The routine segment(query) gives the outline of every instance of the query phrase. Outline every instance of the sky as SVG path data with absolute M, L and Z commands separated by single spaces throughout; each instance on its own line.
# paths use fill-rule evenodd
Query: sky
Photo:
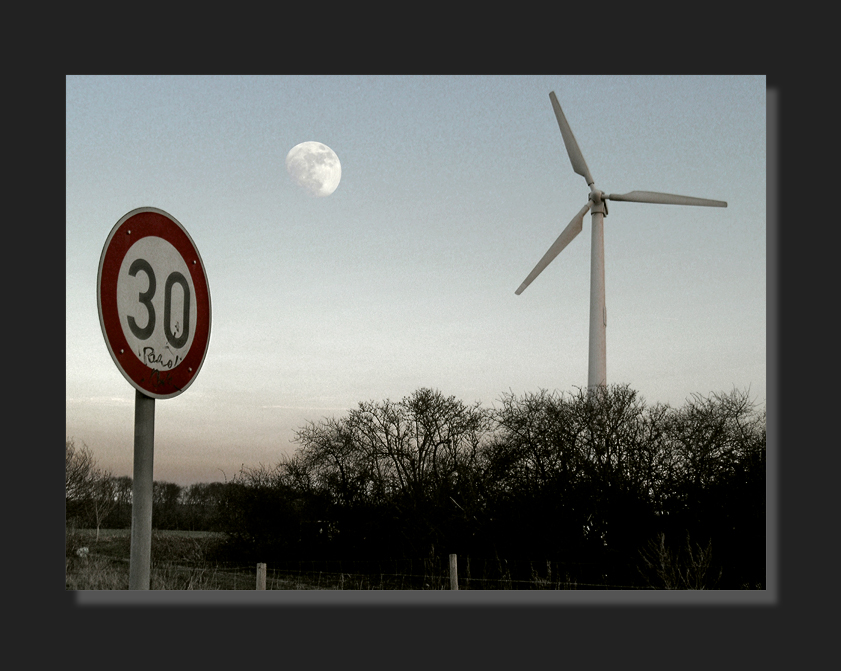
M 362 401 L 398 401 L 423 387 L 491 408 L 505 395 L 549 390 L 572 394 L 587 384 L 589 311 L 590 216 L 581 233 L 519 297 L 515 290 L 586 201 L 590 188 L 572 169 L 548 95 L 555 91 L 598 188 L 608 193 L 648 190 L 728 201 L 727 209 L 612 202 L 604 224 L 608 384 L 629 384 L 647 402 L 681 406 L 694 395 L 745 390 L 760 407 L 766 404 L 766 81 L 764 76 L 539 76 L 68 76 L 66 80 L 66 436 L 90 447 L 99 465 L 117 475 L 132 475 L 135 389 L 120 373 L 106 347 L 97 309 L 97 269 L 107 237 L 120 217 L 141 206 L 162 209 L 183 224 L 199 250 L 210 286 L 212 317 L 210 342 L 203 366 L 184 394 L 155 401 L 154 478 L 184 485 L 230 479 L 241 467 L 272 466 L 296 449 L 295 430 L 328 417 L 342 417 Z M 291 178 L 284 163 L 290 148 L 307 141 L 324 143 L 341 161 L 341 182 L 330 196 L 314 197 Z

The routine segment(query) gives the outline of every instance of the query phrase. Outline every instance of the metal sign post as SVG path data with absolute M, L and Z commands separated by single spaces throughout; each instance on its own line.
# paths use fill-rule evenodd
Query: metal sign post
M 100 323 L 108 350 L 118 369 L 135 388 L 134 471 L 132 494 L 132 521 L 129 589 L 148 591 L 150 584 L 155 399 L 171 398 L 184 392 L 193 381 L 203 363 L 209 342 L 211 318 L 209 287 L 200 254 L 185 228 L 172 216 L 157 208 L 143 207 L 129 212 L 118 221 L 107 238 L 99 264 L 97 298 Z
M 132 517 L 129 590 L 148 590 L 150 586 L 151 540 L 153 489 L 154 423 L 155 399 L 136 391 L 135 400 L 134 454 L 132 494 Z

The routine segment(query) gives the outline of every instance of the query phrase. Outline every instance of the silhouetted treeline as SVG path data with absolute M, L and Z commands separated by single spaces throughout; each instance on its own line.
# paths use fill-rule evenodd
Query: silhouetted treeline
M 297 432 L 298 451 L 272 468 L 243 469 L 225 491 L 220 522 L 237 551 L 251 559 L 420 557 L 450 554 L 561 562 L 571 580 L 592 584 L 640 585 L 642 556 L 653 556 L 650 584 L 658 584 L 658 562 L 671 561 L 686 570 L 704 560 L 709 585 L 724 588 L 765 585 L 765 418 L 742 392 L 691 398 L 682 408 L 646 404 L 626 385 L 572 394 L 548 393 L 503 396 L 498 407 L 488 410 L 424 388 L 398 402 L 361 403 L 344 417 L 309 423 Z
M 635 586 L 699 586 L 732 589 L 765 585 L 765 418 L 742 392 L 693 397 L 681 408 L 646 403 L 626 385 L 568 394 L 543 391 L 522 396 L 504 395 L 493 409 L 468 404 L 425 388 L 400 401 L 364 402 L 343 417 L 310 422 L 296 433 L 297 451 L 272 467 L 243 468 L 231 481 L 180 488 L 170 483 L 155 483 L 153 524 L 156 528 L 217 530 L 227 532 L 226 557 L 250 561 L 331 558 L 353 560 L 462 556 L 553 561 L 572 582 Z M 130 526 L 130 498 L 115 507 L 104 526 Z
M 221 531 L 219 506 L 226 483 L 198 483 L 185 487 L 169 482 L 153 481 L 153 528 L 161 530 L 188 530 Z M 106 511 L 99 524 L 101 528 L 131 528 L 132 500 L 132 478 L 128 476 L 109 477 L 109 486 L 105 488 L 106 494 L 96 496 L 92 494 L 68 496 L 66 503 L 66 521 L 80 528 L 94 527 L 96 523 L 95 514 L 97 507 Z M 107 495 L 108 505 L 102 505 L 102 497 Z

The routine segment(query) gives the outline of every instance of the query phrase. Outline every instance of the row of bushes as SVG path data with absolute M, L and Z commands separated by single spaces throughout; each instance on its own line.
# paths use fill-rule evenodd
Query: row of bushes
M 647 404 L 626 385 L 564 395 L 545 392 L 502 398 L 500 407 L 487 410 L 425 388 L 398 402 L 362 403 L 343 418 L 311 423 L 298 432 L 299 450 L 272 468 L 243 469 L 222 491 L 217 522 L 229 535 L 230 555 L 256 561 L 295 557 L 356 558 L 468 555 L 476 557 L 547 560 L 565 565 L 572 581 L 634 585 L 696 584 L 729 588 L 765 583 L 765 418 L 742 392 L 691 398 L 683 408 Z M 665 565 L 684 567 L 669 576 Z

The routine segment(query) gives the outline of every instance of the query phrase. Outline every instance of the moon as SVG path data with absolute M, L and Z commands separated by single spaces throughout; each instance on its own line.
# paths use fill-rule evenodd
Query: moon
M 307 141 L 294 146 L 289 152 L 286 158 L 286 167 L 291 177 L 302 187 L 316 197 L 323 197 L 331 195 L 338 187 L 341 177 L 341 165 L 337 155 L 330 147 L 319 142 Z

